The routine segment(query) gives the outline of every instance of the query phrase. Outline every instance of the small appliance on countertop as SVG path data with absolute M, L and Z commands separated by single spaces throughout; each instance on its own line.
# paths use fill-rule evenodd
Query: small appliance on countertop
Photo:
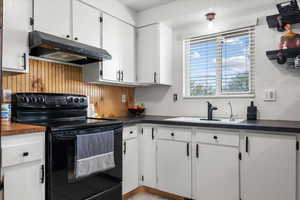
M 257 107 L 255 106 L 253 101 L 252 100 L 250 106 L 247 107 L 247 120 L 257 120 Z
M 12 121 L 21 123 L 47 126 L 46 141 L 46 200 L 60 200 L 64 199 L 81 200 L 122 200 L 122 133 L 123 123 L 117 120 L 98 118 L 87 118 L 87 110 L 88 104 L 87 97 L 82 95 L 64 94 L 36 93 L 18 93 L 12 95 Z M 102 166 L 91 171 L 84 172 L 84 177 L 77 178 L 76 172 L 80 169 L 87 169 L 89 168 L 77 168 L 80 161 L 77 156 L 79 155 L 78 149 L 80 137 L 84 139 L 89 136 L 88 140 L 92 141 L 92 137 L 99 137 L 103 138 L 99 142 L 107 141 L 111 143 L 109 150 L 111 151 L 110 158 L 111 165 L 106 168 Z M 94 148 L 90 155 L 91 159 L 95 152 L 99 152 L 98 158 L 101 158 L 100 152 Z M 95 147 L 102 145 L 93 143 Z M 89 165 L 85 161 L 84 165 Z

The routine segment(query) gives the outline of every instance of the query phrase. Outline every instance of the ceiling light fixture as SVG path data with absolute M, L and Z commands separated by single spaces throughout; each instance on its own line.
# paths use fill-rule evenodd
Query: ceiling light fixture
M 216 13 L 214 12 L 210 12 L 205 15 L 208 21 L 213 21 L 215 19 L 216 15 Z

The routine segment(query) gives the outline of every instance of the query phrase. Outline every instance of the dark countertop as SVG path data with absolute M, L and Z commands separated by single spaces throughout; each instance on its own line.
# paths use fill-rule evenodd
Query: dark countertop
M 300 135 L 300 121 L 294 121 L 272 120 L 267 120 L 247 121 L 243 121 L 245 122 L 231 124 L 227 123 L 216 122 L 212 122 L 204 123 L 206 122 L 196 123 L 192 122 L 174 121 L 167 121 L 164 119 L 176 118 L 173 116 L 144 116 L 146 117 L 138 118 L 130 117 L 126 117 L 114 118 L 124 122 L 124 126 L 128 126 L 142 123 L 146 123 L 166 125 L 184 126 L 203 127 L 219 128 L 240 129 L 252 130 L 267 131 L 284 132 L 299 133 Z

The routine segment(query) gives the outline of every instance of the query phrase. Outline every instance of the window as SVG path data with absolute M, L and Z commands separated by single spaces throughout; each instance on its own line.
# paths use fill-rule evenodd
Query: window
M 187 97 L 212 96 L 244 95 L 254 94 L 254 76 L 253 72 L 254 64 L 254 27 L 250 27 L 246 28 L 202 37 L 191 38 L 184 41 L 184 55 L 185 59 L 184 64 L 185 71 L 184 76 L 184 95 Z

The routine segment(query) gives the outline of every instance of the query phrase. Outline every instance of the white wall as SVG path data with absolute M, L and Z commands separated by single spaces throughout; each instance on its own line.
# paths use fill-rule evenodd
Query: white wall
M 82 1 L 94 6 L 95 7 L 113 16 L 123 20 L 130 24 L 135 25 L 136 25 L 136 13 L 131 9 L 116 0 L 82 0 Z
M 215 112 L 215 116 L 224 117 L 229 115 L 228 101 L 232 101 L 234 113 L 246 119 L 246 108 L 252 99 L 258 106 L 260 119 L 289 120 L 300 120 L 300 70 L 291 71 L 282 66 L 270 61 L 265 55 L 265 51 L 278 48 L 279 37 L 283 34 L 267 27 L 264 18 L 260 18 L 260 23 L 256 28 L 256 50 L 255 57 L 256 61 L 255 68 L 255 82 L 256 98 L 230 98 L 208 99 L 182 99 L 182 38 L 188 35 L 197 35 L 201 34 L 201 30 L 207 30 L 206 24 L 196 25 L 188 27 L 183 27 L 175 30 L 173 41 L 173 87 L 167 87 L 141 88 L 136 89 L 136 103 L 144 103 L 147 109 L 147 115 L 196 116 L 206 117 L 207 113 L 207 106 L 206 101 L 208 100 L 220 109 Z M 276 89 L 277 93 L 277 102 L 267 102 L 263 101 L 264 91 L 266 88 L 271 89 Z M 228 26 L 224 21 L 220 20 L 219 24 L 215 24 L 217 29 L 221 29 Z M 173 93 L 179 94 L 179 101 L 173 102 Z M 256 17 L 268 15 L 270 11 L 263 13 L 259 13 Z M 243 20 L 247 18 L 253 19 L 253 15 L 246 17 L 237 16 Z M 300 26 L 295 31 L 300 33 Z

